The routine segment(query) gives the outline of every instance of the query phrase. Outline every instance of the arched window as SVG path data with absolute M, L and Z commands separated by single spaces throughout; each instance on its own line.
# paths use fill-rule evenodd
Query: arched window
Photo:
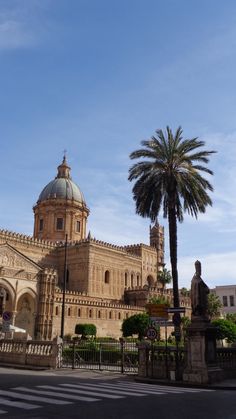
M 150 274 L 147 278 L 147 282 L 149 286 L 150 287 L 154 287 L 154 280 L 152 276 Z
M 132 288 L 134 286 L 134 282 L 133 284 L 134 281 L 133 282 L 134 277 L 133 273 L 132 275 L 131 273 L 131 286 Z
M 139 275 L 137 275 L 137 286 L 139 286 L 140 285 L 139 280 Z
M 80 221 L 77 220 L 76 223 L 76 232 L 80 232 L 81 225 Z
M 71 310 L 72 309 L 68 308 L 68 316 L 72 315 L 71 314 Z
M 127 287 L 128 283 L 128 275 L 129 274 L 125 273 L 125 287 Z
M 68 285 L 69 281 L 69 271 L 67 268 L 66 275 L 66 282 Z
M 55 308 L 55 315 L 57 316 L 59 313 L 59 309 L 57 305 Z
M 42 218 L 39 220 L 39 231 L 43 231 L 43 227 L 44 221 Z
M 110 273 L 107 269 L 105 272 L 105 283 L 108 284 L 109 284 L 110 277 Z
M 118 316 L 119 321 L 121 318 L 121 313 L 119 311 Z
M 81 310 L 82 309 L 78 308 L 77 316 L 80 317 L 81 317 Z
M 112 319 L 112 312 L 110 310 L 109 315 L 109 319 Z
M 93 317 L 92 316 L 92 310 L 90 308 L 89 313 L 89 318 Z
M 56 230 L 63 230 L 64 228 L 64 222 L 63 218 L 59 217 L 56 219 Z
M 99 309 L 98 313 L 98 317 L 100 320 L 101 316 L 101 311 Z

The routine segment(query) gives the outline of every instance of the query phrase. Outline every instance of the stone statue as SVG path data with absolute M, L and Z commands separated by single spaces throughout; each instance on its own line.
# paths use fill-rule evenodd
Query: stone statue
M 192 279 L 191 286 L 191 300 L 192 312 L 192 316 L 200 318 L 203 320 L 208 320 L 208 300 L 209 288 L 204 282 L 201 277 L 201 264 L 198 260 L 195 263 L 195 273 Z

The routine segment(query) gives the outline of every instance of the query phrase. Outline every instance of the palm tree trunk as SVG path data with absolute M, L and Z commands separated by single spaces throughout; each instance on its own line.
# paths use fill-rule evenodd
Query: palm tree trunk
M 179 298 L 178 281 L 177 260 L 177 221 L 176 217 L 175 208 L 169 208 L 168 211 L 169 234 L 169 239 L 170 257 L 172 273 L 173 285 L 173 287 L 174 307 L 179 307 Z

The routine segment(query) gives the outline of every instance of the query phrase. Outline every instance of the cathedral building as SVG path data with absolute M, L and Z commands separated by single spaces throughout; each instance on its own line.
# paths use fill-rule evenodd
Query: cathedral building
M 150 229 L 150 245 L 142 244 L 134 244 L 127 246 L 118 246 L 97 240 L 87 233 L 86 228 L 89 211 L 82 192 L 72 179 L 69 165 L 64 157 L 63 162 L 58 166 L 57 176 L 44 187 L 34 207 L 34 230 L 33 237 L 23 235 L 0 229 L 0 316 L 6 311 L 11 314 L 11 324 L 24 329 L 34 339 L 50 340 L 61 333 L 61 319 L 64 312 L 64 334 L 74 334 L 76 323 L 92 323 L 96 325 L 98 336 L 120 337 L 122 321 L 133 314 L 144 312 L 146 304 L 151 296 L 160 294 L 161 285 L 157 283 L 157 271 L 164 268 L 164 228 L 156 222 Z M 165 290 L 166 297 L 172 302 L 172 290 Z

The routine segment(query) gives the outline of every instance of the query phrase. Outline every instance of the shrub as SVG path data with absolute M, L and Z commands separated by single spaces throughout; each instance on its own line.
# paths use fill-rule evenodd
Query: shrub
M 212 324 L 217 327 L 217 339 L 221 340 L 226 339 L 227 343 L 231 343 L 236 341 L 236 325 L 233 321 L 223 319 L 213 320 Z
M 81 336 L 82 339 L 86 339 L 89 336 L 96 336 L 96 331 L 97 333 L 96 326 L 93 324 L 77 324 L 75 327 L 75 333 L 83 336 Z

